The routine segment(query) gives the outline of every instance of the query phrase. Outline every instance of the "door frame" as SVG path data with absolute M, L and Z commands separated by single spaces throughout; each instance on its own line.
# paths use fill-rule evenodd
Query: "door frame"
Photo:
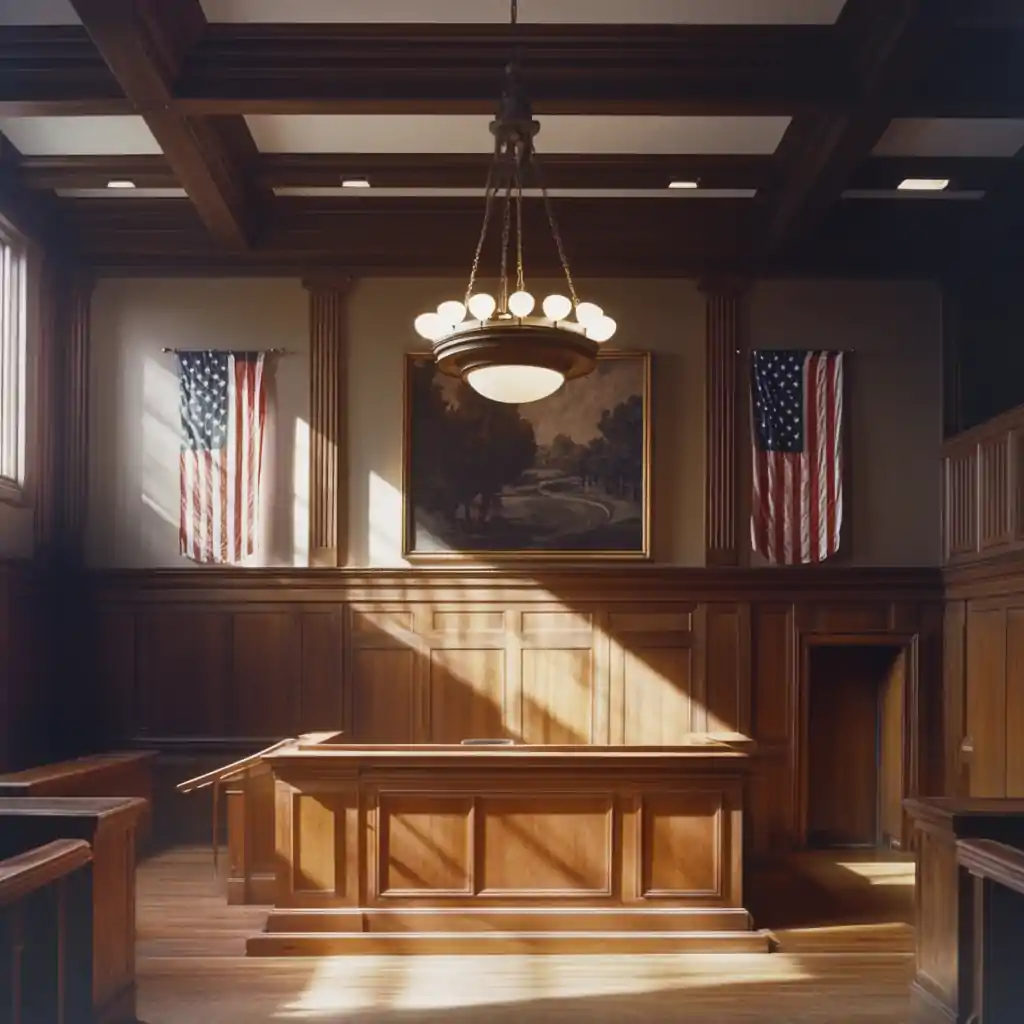
M 886 647 L 900 649 L 904 662 L 903 722 L 901 752 L 901 796 L 904 800 L 918 792 L 921 713 L 919 694 L 919 649 L 918 634 L 876 632 L 852 634 L 833 633 L 805 634 L 800 637 L 797 678 L 792 711 L 793 721 L 792 776 L 794 784 L 793 802 L 798 848 L 806 849 L 808 840 L 809 727 L 809 704 L 811 656 L 816 647 L 856 646 Z M 905 812 L 902 817 L 901 835 L 897 837 L 900 849 L 909 851 L 912 834 Z

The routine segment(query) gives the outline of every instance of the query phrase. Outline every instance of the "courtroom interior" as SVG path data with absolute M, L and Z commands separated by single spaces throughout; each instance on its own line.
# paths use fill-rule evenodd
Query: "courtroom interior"
M 665 1021 L 1018 1024 L 1024 1008 L 1024 206 L 1024 4 L 1009 0 L 0 0 L 0 1024 L 224 1024 L 292 1021 L 391 1024 Z

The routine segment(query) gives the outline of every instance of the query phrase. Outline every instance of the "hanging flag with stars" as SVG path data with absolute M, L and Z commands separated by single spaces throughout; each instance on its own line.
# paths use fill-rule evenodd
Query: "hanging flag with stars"
M 753 548 L 773 564 L 791 565 L 821 562 L 836 553 L 840 542 L 843 513 L 843 354 L 839 351 L 753 351 L 751 389 L 753 460 L 753 486 L 751 528 Z
M 199 351 L 178 353 L 182 439 L 180 462 L 180 551 L 195 562 L 235 564 L 254 552 L 256 542 L 263 432 L 265 414 L 264 353 L 251 352 Z

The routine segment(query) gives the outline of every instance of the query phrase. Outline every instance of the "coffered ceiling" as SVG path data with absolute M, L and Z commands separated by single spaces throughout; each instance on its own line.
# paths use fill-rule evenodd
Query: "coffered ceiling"
M 464 268 L 476 236 L 491 140 L 488 128 L 506 61 L 518 55 L 541 127 L 538 146 L 574 261 L 584 273 L 823 272 L 937 274 L 967 262 L 1020 260 L 1024 219 L 1024 4 L 1009 0 L 520 0 L 517 29 L 510 28 L 505 0 L 0 0 L 0 201 L 104 270 L 138 273 L 194 268 L 253 271 L 330 266 L 382 273 Z M 948 180 L 947 188 L 899 188 L 906 179 Z

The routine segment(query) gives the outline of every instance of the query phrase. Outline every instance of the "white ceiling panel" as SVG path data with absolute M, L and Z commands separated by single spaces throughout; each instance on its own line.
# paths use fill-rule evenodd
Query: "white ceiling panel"
M 568 24 L 832 24 L 837 20 L 846 0 L 628 0 L 520 0 L 519 19 L 522 23 Z M 509 22 L 509 0 L 374 0 L 269 0 L 201 0 L 210 22 L 373 23 L 501 24 Z
M 876 156 L 993 158 L 1014 156 L 1024 145 L 1024 120 L 993 118 L 947 118 L 943 119 L 895 119 L 873 151 Z
M 162 150 L 142 118 L 135 115 L 121 116 L 84 116 L 0 118 L 0 130 L 22 154 L 32 156 L 159 155 Z
M 483 187 L 475 189 L 454 188 L 355 188 L 339 187 L 278 187 L 274 189 L 275 194 L 282 196 L 315 197 L 336 197 L 368 199 L 404 197 L 427 197 L 440 198 L 483 197 Z M 603 198 L 626 199 L 669 198 L 682 201 L 688 199 L 729 199 L 752 198 L 756 196 L 756 189 L 696 189 L 692 190 L 670 189 L 564 189 L 554 188 L 547 191 L 551 197 L 562 199 Z M 541 198 L 540 189 L 523 189 L 523 196 L 530 198 Z
M 539 153 L 581 153 L 755 155 L 773 153 L 789 124 L 788 117 L 697 117 L 548 115 L 539 117 L 542 126 L 537 145 Z M 246 118 L 259 150 L 268 153 L 488 153 L 492 147 L 488 115 L 251 115 Z
M 78 24 L 79 20 L 69 0 L 0 0 L 0 25 L 55 25 Z

